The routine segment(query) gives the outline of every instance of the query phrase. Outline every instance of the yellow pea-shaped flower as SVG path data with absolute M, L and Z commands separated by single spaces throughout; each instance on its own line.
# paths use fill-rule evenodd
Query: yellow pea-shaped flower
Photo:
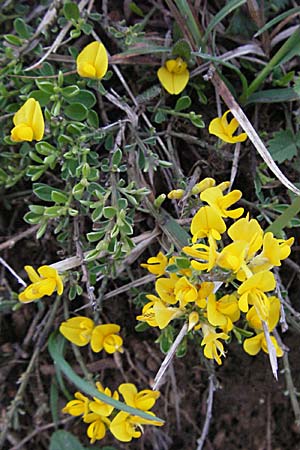
M 107 52 L 103 44 L 97 41 L 94 41 L 86 46 L 79 54 L 76 61 L 77 65 L 77 70 L 78 74 L 82 77 L 96 79 L 102 79 L 105 75 L 107 71 L 108 67 L 108 57 Z
M 178 58 L 169 60 L 166 61 L 165 65 L 158 70 L 157 75 L 161 84 L 168 93 L 177 95 L 183 91 L 187 84 L 189 80 L 189 71 L 187 68 L 187 63 L 183 61 L 179 56 Z
M 11 138 L 14 142 L 31 141 L 35 140 L 39 141 L 43 138 L 44 132 L 44 120 L 42 112 L 40 105 L 38 101 L 30 97 L 24 104 L 15 114 L 13 118 L 14 127 L 11 131 Z

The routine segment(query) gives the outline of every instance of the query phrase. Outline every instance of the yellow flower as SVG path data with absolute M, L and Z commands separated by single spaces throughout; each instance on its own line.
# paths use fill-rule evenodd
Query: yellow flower
M 161 422 L 155 421 L 156 416 L 152 412 L 147 412 L 153 416 L 153 421 L 136 416 L 130 415 L 128 412 L 120 411 L 115 417 L 111 423 L 110 428 L 111 433 L 113 434 L 115 438 L 122 442 L 130 442 L 134 438 L 139 438 L 143 431 L 142 424 L 148 424 L 157 426 L 161 426 L 164 424 Z
M 19 300 L 24 303 L 28 303 L 40 298 L 46 295 L 51 296 L 55 290 L 60 296 L 63 292 L 63 282 L 56 269 L 46 265 L 40 267 L 37 271 L 31 266 L 25 266 L 24 268 L 27 273 L 29 278 L 33 283 L 26 287 L 24 291 L 19 294 Z
M 191 260 L 191 265 L 194 269 L 199 271 L 206 270 L 209 272 L 214 267 L 216 260 L 217 254 L 216 249 L 214 244 L 208 246 L 204 244 L 195 244 L 191 246 L 186 246 L 182 248 L 182 251 L 188 255 L 196 258 L 201 261 Z
M 82 316 L 71 318 L 66 321 L 61 323 L 59 330 L 62 335 L 68 340 L 74 344 L 78 346 L 85 346 L 90 342 L 95 325 L 92 319 Z
M 44 132 L 44 120 L 43 116 L 39 102 L 32 98 L 29 98 L 19 110 L 15 114 L 13 118 L 13 122 L 15 126 L 11 131 L 11 137 L 12 141 L 18 142 L 27 141 L 31 141 L 35 140 L 39 141 L 43 138 Z
M 280 316 L 280 306 L 281 308 L 280 300 L 274 296 L 270 296 L 269 299 L 269 313 L 267 319 L 264 321 L 267 323 L 268 329 L 271 333 L 276 326 L 279 320 Z M 246 315 L 246 319 L 251 327 L 258 331 L 263 331 L 263 326 L 262 321 L 257 312 L 254 306 L 249 309 Z
M 261 332 L 255 336 L 244 340 L 243 347 L 246 353 L 253 356 L 259 353 L 260 349 L 261 350 L 268 354 L 268 348 L 265 336 L 263 332 Z M 283 351 L 279 346 L 275 337 L 270 335 L 270 339 L 276 351 L 276 356 L 278 357 L 282 357 L 283 355 Z
M 213 178 L 211 178 L 207 177 L 200 182 L 194 185 L 191 192 L 195 195 L 200 193 L 209 188 L 215 186 L 216 182 Z
M 224 247 L 217 259 L 217 265 L 222 268 L 233 271 L 235 273 L 237 273 L 245 263 L 246 252 L 248 246 L 247 242 L 243 241 L 236 241 Z
M 216 333 L 214 328 L 210 327 L 209 325 L 203 324 L 202 329 L 204 336 L 200 346 L 204 346 L 204 354 L 206 358 L 210 359 L 214 359 L 220 366 L 222 363 L 221 356 L 225 356 L 224 348 L 223 344 L 218 340 L 221 339 L 227 340 L 230 337 L 224 333 Z
M 182 308 L 184 308 L 188 302 L 189 303 L 193 302 L 197 299 L 198 295 L 198 292 L 196 287 L 191 283 L 190 283 L 186 277 L 181 277 L 176 283 L 174 291 L 177 301 L 179 301 L 181 309 Z
M 158 277 L 164 274 L 166 268 L 168 264 L 168 260 L 166 256 L 161 252 L 160 252 L 154 257 L 150 257 L 147 261 L 147 263 L 143 263 L 142 262 L 141 267 L 145 268 L 151 273 L 157 276 Z
M 84 422 L 90 424 L 87 430 L 87 434 L 90 439 L 90 443 L 93 444 L 97 441 L 95 440 L 100 440 L 104 438 L 106 433 L 106 429 L 110 427 L 111 423 L 111 421 L 106 417 L 99 415 L 95 413 L 91 413 L 84 417 Z
M 194 328 L 195 330 L 199 329 L 201 325 L 198 323 L 200 318 L 198 312 L 194 311 L 190 313 L 188 317 L 188 332 L 192 330 Z
M 122 395 L 126 404 L 135 408 L 140 409 L 144 411 L 149 411 L 154 405 L 156 401 L 160 395 L 160 391 L 155 391 L 148 389 L 143 390 L 139 392 L 134 384 L 130 383 L 124 383 L 119 386 L 118 390 Z
M 226 333 L 233 329 L 233 323 L 239 319 L 240 315 L 240 311 L 238 305 L 238 301 L 234 295 L 226 295 L 217 301 L 214 294 L 210 294 L 208 298 L 207 305 L 207 317 L 210 324 L 214 326 L 219 326 Z
M 168 93 L 176 95 L 183 91 L 187 84 L 189 80 L 189 72 L 187 68 L 187 64 L 179 56 L 178 58 L 169 60 L 166 61 L 165 65 L 158 70 L 157 74 L 160 82 L 164 88 Z
M 104 349 L 107 353 L 111 354 L 117 352 L 122 352 L 123 350 L 122 346 L 123 342 L 122 338 L 117 334 L 120 330 L 120 326 L 116 324 L 105 324 L 103 325 L 98 325 L 94 328 L 92 332 L 91 343 L 91 347 L 93 351 L 97 353 Z
M 289 255 L 291 251 L 290 248 L 294 241 L 293 237 L 287 240 L 280 239 L 276 239 L 271 232 L 267 232 L 263 238 L 263 248 L 261 254 L 260 254 L 253 258 L 250 264 L 250 269 L 254 272 L 264 270 L 268 270 L 275 266 L 281 266 L 281 260 L 286 259 Z
M 85 396 L 79 392 L 76 392 L 74 395 L 75 399 L 68 402 L 64 408 L 62 410 L 63 413 L 69 414 L 73 416 L 78 416 L 83 415 L 84 417 L 88 414 L 89 410 L 89 401 L 88 397 Z
M 76 61 L 77 65 L 77 70 L 78 74 L 82 77 L 96 79 L 102 79 L 105 75 L 107 71 L 108 65 L 108 57 L 107 52 L 103 44 L 97 41 L 94 41 L 86 46 L 79 54 Z
M 89 407 L 92 412 L 97 414 L 98 415 L 106 417 L 110 415 L 113 411 L 114 407 L 94 397 L 94 401 L 89 402 Z M 104 389 L 101 383 L 100 382 L 96 382 L 96 386 L 99 392 L 100 392 L 116 400 L 119 400 L 119 396 L 117 391 L 115 391 L 112 396 L 111 389 L 107 388 Z
M 227 116 L 230 112 L 230 109 L 223 114 L 221 118 L 218 117 L 212 120 L 209 125 L 209 133 L 215 135 L 224 141 L 228 143 L 233 143 L 242 142 L 247 139 L 247 133 L 241 133 L 240 135 L 234 136 L 233 135 L 239 126 L 238 122 L 234 117 L 228 125 Z
M 203 282 L 202 284 L 201 282 L 200 288 L 198 291 L 198 297 L 195 303 L 198 307 L 203 309 L 206 308 L 207 304 L 207 299 L 209 295 L 213 293 L 214 287 L 214 283 L 212 282 Z
M 167 196 L 169 200 L 170 199 L 173 199 L 178 200 L 182 198 L 185 192 L 183 189 L 175 189 L 177 190 L 173 190 L 169 192 Z
M 159 296 L 164 303 L 169 304 L 173 304 L 177 303 L 177 300 L 175 294 L 175 286 L 178 279 L 178 278 L 175 274 L 171 274 L 170 278 L 161 278 L 157 280 L 155 284 L 155 288 Z
M 232 210 L 228 210 L 228 208 L 238 201 L 242 197 L 242 192 L 238 190 L 234 190 L 229 193 L 224 195 L 221 189 L 217 185 L 216 187 L 212 187 L 205 190 L 200 194 L 200 199 L 208 203 L 211 207 L 215 208 L 222 217 L 229 217 L 235 219 L 239 217 L 243 214 L 244 210 L 243 208 L 239 208 Z
M 234 241 L 242 241 L 247 242 L 248 246 L 246 257 L 247 261 L 261 248 L 263 240 L 263 231 L 259 224 L 257 220 L 253 219 L 249 220 L 249 216 L 247 213 L 247 216 L 236 221 L 228 230 L 228 234 L 230 238 Z
M 215 209 L 210 206 L 205 206 L 200 208 L 193 218 L 191 224 L 191 234 L 193 235 L 192 242 L 195 243 L 198 239 L 208 237 L 208 238 L 212 237 L 213 241 L 221 239 L 221 234 L 226 231 L 226 226 L 224 221 L 219 213 Z
M 146 322 L 149 326 L 156 327 L 158 326 L 160 329 L 164 329 L 174 318 L 178 317 L 184 313 L 181 309 L 177 308 L 168 307 L 160 298 L 150 294 L 146 296 L 151 300 L 151 301 L 145 305 L 142 310 L 142 315 L 137 316 L 137 320 L 142 322 Z
M 268 271 L 262 271 L 255 274 L 250 278 L 243 282 L 237 291 L 240 296 L 239 302 L 239 307 L 242 312 L 247 312 L 250 304 L 255 306 L 257 312 L 260 317 L 260 319 L 266 321 L 268 317 L 270 307 L 268 298 L 265 293 L 271 291 L 275 289 L 276 283 L 273 273 Z

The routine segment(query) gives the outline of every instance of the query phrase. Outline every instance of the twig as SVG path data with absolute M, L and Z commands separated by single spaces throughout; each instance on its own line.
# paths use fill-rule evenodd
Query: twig
M 13 276 L 17 279 L 18 283 L 25 287 L 27 286 L 27 285 L 23 279 L 14 271 L 8 263 L 6 263 L 4 259 L 0 257 L 0 262 Z
M 205 420 L 200 438 L 197 439 L 197 449 L 195 450 L 202 450 L 204 444 L 208 433 L 212 416 L 212 409 L 213 405 L 214 391 L 216 390 L 215 383 L 215 378 L 213 374 L 212 373 L 209 377 L 209 389 L 207 401 L 207 408 Z
M 296 391 L 291 374 L 291 373 L 288 356 L 287 352 L 285 352 L 283 356 L 284 372 L 285 379 L 290 398 L 292 407 L 294 414 L 295 418 L 295 422 L 298 427 L 300 426 L 300 408 L 297 397 Z
M 188 328 L 188 324 L 186 323 L 185 322 L 182 328 L 169 350 L 165 358 L 162 363 L 160 368 L 155 377 L 154 382 L 152 389 L 157 391 L 162 383 L 163 378 L 173 358 L 178 347 L 185 336 L 187 332 Z
M 36 225 L 12 237 L 5 241 L 0 244 L 0 251 L 5 250 L 3 249 L 11 248 L 20 240 L 33 234 L 37 231 L 40 226 L 41 225 Z
M 232 188 L 237 172 L 239 158 L 240 154 L 241 144 L 240 142 L 237 142 L 235 146 L 234 157 L 233 159 L 231 172 L 230 179 L 230 189 Z

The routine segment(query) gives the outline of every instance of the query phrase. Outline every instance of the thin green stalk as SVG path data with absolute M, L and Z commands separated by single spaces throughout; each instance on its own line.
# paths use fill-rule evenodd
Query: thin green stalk
M 247 97 L 254 93 L 261 85 L 274 68 L 280 64 L 284 61 L 286 61 L 290 59 L 297 54 L 300 44 L 300 26 L 287 40 L 278 51 L 272 58 L 269 63 L 265 66 L 255 79 L 250 85 L 247 91 Z
M 275 236 L 278 235 L 280 236 L 281 232 L 295 216 L 299 213 L 300 209 L 300 196 L 297 196 L 289 207 L 264 231 L 267 232 L 272 232 Z

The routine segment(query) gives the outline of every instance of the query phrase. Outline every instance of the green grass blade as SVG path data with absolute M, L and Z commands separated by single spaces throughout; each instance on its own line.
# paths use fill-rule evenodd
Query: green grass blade
M 276 236 L 280 236 L 282 231 L 288 224 L 300 211 L 300 195 L 293 200 L 293 201 L 291 205 L 272 223 L 265 231 L 265 233 L 267 232 L 271 232 Z
M 295 88 L 279 88 L 277 89 L 273 89 L 258 91 L 253 94 L 247 99 L 246 104 L 257 103 L 273 103 L 293 101 L 300 100 L 300 97 L 294 89 Z
M 261 85 L 274 68 L 280 64 L 286 62 L 292 58 L 300 53 L 300 26 L 287 40 L 258 75 L 255 79 L 250 85 L 247 91 L 247 97 L 253 94 Z
M 175 0 L 176 5 L 182 16 L 185 20 L 188 28 L 192 35 L 198 48 L 203 47 L 203 42 L 201 34 L 199 28 L 192 12 L 190 8 L 189 4 L 187 0 Z
M 116 400 L 100 392 L 92 385 L 88 382 L 83 379 L 76 374 L 71 367 L 64 358 L 59 350 L 60 342 L 63 338 L 58 332 L 53 332 L 49 339 L 48 347 L 49 352 L 55 364 L 74 385 L 82 392 L 92 397 L 94 397 L 110 405 L 119 410 L 127 412 L 130 414 L 138 416 L 149 420 L 153 420 L 163 423 L 164 421 L 156 416 L 154 420 L 154 418 L 149 414 L 141 410 L 129 406 L 122 402 Z
M 216 26 L 219 23 L 228 15 L 233 11 L 245 3 L 246 3 L 246 0 L 232 0 L 228 2 L 227 1 L 225 6 L 217 13 L 209 24 L 206 30 L 204 35 L 203 40 L 206 44 L 209 35 L 211 32 Z
M 294 7 L 296 8 L 292 8 L 287 11 L 282 13 L 275 17 L 264 25 L 254 36 L 254 38 L 258 37 L 259 36 L 266 31 L 281 21 L 290 16 L 299 12 L 300 12 L 300 7 Z

